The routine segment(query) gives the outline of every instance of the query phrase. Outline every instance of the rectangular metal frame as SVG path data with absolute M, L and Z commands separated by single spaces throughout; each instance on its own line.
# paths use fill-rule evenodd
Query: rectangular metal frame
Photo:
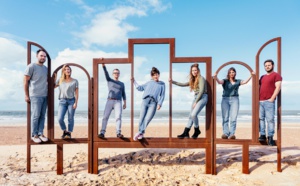
M 98 174 L 98 149 L 101 148 L 205 148 L 206 152 L 206 174 L 212 174 L 212 133 L 213 129 L 212 120 L 212 80 L 211 73 L 212 65 L 211 63 L 212 57 L 175 57 L 175 38 L 146 38 L 142 39 L 128 39 L 128 58 L 97 58 L 93 59 L 94 95 L 94 103 L 93 108 L 94 112 L 93 133 L 93 173 Z M 97 137 L 98 133 L 98 96 L 99 92 L 98 87 L 98 80 L 99 64 L 105 63 L 106 64 L 131 64 L 131 75 L 133 78 L 134 72 L 134 45 L 138 45 L 141 44 L 169 44 L 170 54 L 170 76 L 172 79 L 172 63 L 188 63 L 197 62 L 206 64 L 206 77 L 208 85 L 208 94 L 209 96 L 206 108 L 206 138 L 190 139 L 184 139 L 172 138 L 172 84 L 168 85 L 170 86 L 169 125 L 169 136 L 166 138 L 146 138 L 140 141 L 132 141 L 134 125 L 133 120 L 134 106 L 133 85 L 131 82 L 131 128 L 130 137 L 121 139 L 117 138 L 111 138 L 101 139 Z

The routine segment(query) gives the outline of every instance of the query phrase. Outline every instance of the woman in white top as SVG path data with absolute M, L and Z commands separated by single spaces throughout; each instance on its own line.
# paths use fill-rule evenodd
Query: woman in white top
M 59 102 L 58 115 L 58 119 L 60 126 L 63 131 L 62 139 L 69 138 L 71 138 L 71 132 L 73 132 L 74 124 L 74 117 L 75 111 L 77 107 L 79 94 L 78 91 L 78 81 L 70 76 L 72 71 L 69 65 L 64 65 L 62 69 L 61 77 L 60 77 L 59 81 L 56 82 L 55 88 L 59 86 Z M 68 112 L 68 130 L 67 128 L 64 119 L 66 112 Z M 56 80 L 56 76 L 55 74 L 55 78 Z

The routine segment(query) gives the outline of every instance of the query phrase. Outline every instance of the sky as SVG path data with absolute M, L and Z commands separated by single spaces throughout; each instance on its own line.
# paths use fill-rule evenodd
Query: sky
M 223 64 L 230 61 L 242 61 L 255 70 L 255 56 L 261 46 L 272 38 L 282 37 L 282 110 L 299 110 L 300 80 L 296 79 L 300 63 L 300 0 L 242 0 L 191 0 L 187 1 L 177 0 L 103 0 L 99 1 L 67 0 L 46 0 L 42 1 L 30 0 L 25 1 L 21 0 L 10 1 L 6 0 L 0 0 L 0 110 L 26 110 L 23 83 L 24 72 L 27 65 L 27 42 L 32 41 L 38 43 L 48 51 L 52 60 L 52 72 L 59 66 L 65 63 L 76 63 L 86 68 L 92 77 L 92 58 L 123 58 L 128 56 L 128 38 L 175 38 L 175 57 L 196 57 L 207 56 L 212 57 L 212 75 Z M 138 83 L 142 84 L 150 80 L 150 70 L 153 65 L 161 71 L 160 79 L 166 83 L 166 96 L 162 109 L 168 111 L 169 99 L 169 45 L 136 45 L 134 49 L 134 76 Z M 189 110 L 194 95 L 186 88 L 178 87 L 173 85 L 173 97 L 172 101 L 174 110 Z M 73 67 L 72 77 L 79 80 L 79 99 L 78 110 L 87 110 L 87 77 L 80 69 Z M 106 67 L 111 74 L 114 68 L 119 68 L 121 72 L 120 80 L 125 83 L 127 98 L 127 102 L 130 103 L 130 81 L 131 73 L 129 64 L 115 65 L 110 64 Z M 252 86 L 251 82 L 240 87 L 240 108 L 244 110 L 251 109 L 251 92 Z M 260 57 L 261 62 L 259 76 L 264 75 L 263 61 L 267 59 L 273 59 L 277 68 L 276 42 L 265 47 Z M 181 82 L 186 82 L 191 64 L 176 64 L 172 66 L 174 80 Z M 107 85 L 101 68 L 99 68 L 99 110 L 103 109 L 107 95 Z M 240 65 L 231 65 L 223 68 L 218 75 L 220 79 L 225 77 L 228 68 L 232 66 L 237 69 L 237 78 L 243 80 L 249 77 L 250 73 L 246 68 Z M 135 109 L 140 108 L 142 92 L 133 91 Z M 222 86 L 217 85 L 217 109 L 220 110 L 220 102 L 222 94 Z M 206 65 L 200 64 L 201 73 L 205 78 L 206 70 Z M 35 52 L 38 48 L 32 47 L 32 62 L 36 62 Z M 55 108 L 58 102 L 57 95 L 58 90 L 55 90 Z M 131 104 L 127 104 L 129 110 Z

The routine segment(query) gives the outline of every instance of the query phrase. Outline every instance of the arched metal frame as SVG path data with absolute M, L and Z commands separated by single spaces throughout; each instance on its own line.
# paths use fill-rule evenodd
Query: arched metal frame
M 30 103 L 27 103 L 27 173 L 30 173 L 31 171 L 31 145 L 38 145 L 31 140 L 31 110 Z M 37 47 L 46 51 L 48 71 L 48 83 L 50 79 L 51 69 L 51 58 L 49 54 L 46 49 L 45 49 L 40 45 L 36 43 L 32 42 L 28 41 L 30 42 L 27 42 L 27 64 L 28 66 L 31 62 L 31 49 L 32 45 Z M 50 125 L 49 125 L 51 117 L 50 116 L 49 118 L 50 114 L 48 111 L 47 124 L 47 134 L 49 137 L 50 133 Z M 48 91 L 48 102 L 49 102 L 50 93 Z M 50 84 L 48 84 L 48 90 L 50 89 Z
M 93 58 L 94 92 L 94 101 L 93 108 L 94 112 L 93 133 L 93 173 L 98 175 L 98 149 L 101 148 L 205 148 L 206 152 L 206 174 L 212 174 L 212 159 L 211 161 L 212 153 L 212 133 L 213 129 L 212 120 L 212 96 L 211 57 L 175 57 L 175 38 L 148 38 L 143 39 L 128 39 L 128 58 Z M 169 44 L 170 48 L 170 63 L 169 61 L 170 69 L 170 76 L 172 79 L 172 63 L 188 63 L 197 62 L 206 64 L 206 77 L 208 84 L 208 94 L 209 96 L 206 108 L 206 138 L 190 139 L 184 139 L 172 138 L 172 84 L 169 84 L 170 89 L 169 119 L 169 136 L 166 138 L 145 138 L 140 141 L 132 141 L 134 125 L 133 120 L 134 106 L 133 85 L 131 82 L 131 136 L 126 138 L 108 138 L 102 139 L 97 137 L 98 131 L 98 96 L 99 92 L 98 87 L 98 79 L 99 65 L 103 63 L 108 64 L 131 64 L 131 75 L 133 78 L 134 72 L 134 45 L 138 45 L 141 44 Z
M 92 136 L 92 114 L 93 116 L 92 109 L 92 86 L 93 78 L 91 78 L 89 74 L 85 68 L 80 65 L 73 63 L 66 63 L 61 65 L 55 69 L 53 73 L 51 78 L 52 86 L 49 90 L 50 91 L 51 99 L 53 101 L 49 102 L 49 110 L 47 111 L 51 113 L 51 122 L 50 137 L 51 141 L 52 141 L 57 144 L 57 174 L 63 174 L 63 145 L 65 144 L 82 143 L 88 143 L 88 173 L 92 172 L 92 142 L 91 144 Z M 64 65 L 74 66 L 82 70 L 86 74 L 88 81 L 88 138 L 81 138 L 61 139 L 55 139 L 54 137 L 54 94 L 55 96 L 54 89 L 54 74 L 58 72 Z
M 256 55 L 256 72 L 257 76 L 256 77 L 256 82 L 258 86 L 259 84 L 259 71 L 260 59 L 260 55 L 264 48 L 268 45 L 274 42 L 277 42 L 277 74 L 278 72 L 281 76 L 281 37 L 277 37 L 270 40 L 261 46 Z M 281 163 L 281 112 L 282 114 L 281 107 L 281 91 L 280 91 L 277 97 L 277 140 L 275 140 L 277 147 L 277 170 L 278 172 L 282 172 Z M 258 124 L 256 129 L 255 130 L 255 134 L 258 136 L 255 136 L 258 143 L 259 129 L 259 123 Z M 259 108 L 259 100 L 259 96 L 256 96 L 256 102 L 255 100 L 256 106 L 256 108 Z M 257 117 L 257 121 L 259 122 L 259 113 L 259 109 L 257 109 L 255 110 Z M 259 95 L 259 90 L 257 90 L 255 95 Z
M 256 118 L 255 114 L 252 113 L 252 139 L 237 139 L 233 140 L 227 139 L 223 139 L 217 138 L 216 133 L 216 123 L 217 125 L 216 118 L 217 114 L 216 103 L 217 83 L 215 78 L 213 81 L 214 86 L 213 87 L 213 100 L 214 98 L 213 104 L 214 102 L 213 109 L 213 117 L 214 115 L 213 122 L 214 126 L 213 139 L 214 140 L 213 145 L 213 174 L 217 174 L 216 169 L 216 145 L 219 144 L 238 144 L 242 145 L 243 150 L 242 161 L 243 169 L 242 173 L 249 174 L 249 144 L 255 142 L 255 132 Z M 236 64 L 241 65 L 247 68 L 250 73 L 254 72 L 253 71 L 251 67 L 247 64 L 243 62 L 239 61 L 231 61 L 222 65 L 217 69 L 216 74 L 217 76 L 219 72 L 219 71 L 225 67 L 229 65 Z M 255 110 L 255 100 L 256 94 L 255 96 L 256 90 L 257 88 L 255 78 L 256 80 L 255 75 L 253 75 L 252 80 L 252 110 Z
M 31 117 L 30 113 L 31 113 L 30 103 L 27 103 L 27 172 L 30 173 L 31 171 L 31 145 L 43 145 L 56 144 L 57 150 L 57 174 L 63 174 L 63 144 L 84 143 L 88 143 L 88 155 L 89 153 L 88 162 L 88 172 L 91 173 L 92 171 L 92 159 L 93 161 L 92 154 L 93 156 L 92 149 L 92 142 L 91 144 L 92 136 L 92 114 L 93 116 L 91 102 L 92 104 L 92 82 L 93 80 L 88 73 L 85 68 L 77 64 L 73 63 L 66 63 L 71 66 L 75 66 L 83 70 L 87 76 L 88 80 L 88 138 L 74 138 L 66 140 L 60 139 L 55 139 L 54 136 L 54 81 L 53 74 L 51 78 L 51 60 L 50 56 L 46 50 L 40 45 L 36 43 L 28 41 L 27 46 L 27 64 L 29 65 L 31 62 L 31 45 L 35 46 L 46 51 L 47 58 L 48 72 L 48 98 L 47 96 L 48 102 L 48 109 L 47 126 L 47 130 L 48 142 L 44 142 L 39 144 L 34 143 L 31 139 Z M 63 67 L 63 64 L 56 69 L 53 73 L 55 73 Z

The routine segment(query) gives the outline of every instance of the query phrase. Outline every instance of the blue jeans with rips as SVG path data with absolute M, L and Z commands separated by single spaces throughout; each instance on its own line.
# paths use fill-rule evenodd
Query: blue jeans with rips
M 108 121 L 108 120 L 113 109 L 115 110 L 116 129 L 116 134 L 121 134 L 121 130 L 122 118 L 121 120 L 122 114 L 122 104 L 121 100 L 107 100 L 104 112 L 102 121 L 102 125 L 100 133 L 105 134 Z
M 203 94 L 200 100 L 199 100 L 194 108 L 191 107 L 191 109 L 188 122 L 186 126 L 186 128 L 191 128 L 194 123 L 194 127 L 198 128 L 199 126 L 199 124 L 198 115 L 203 108 L 207 103 L 208 99 L 208 95 L 207 94 Z M 194 100 L 192 104 L 193 107 L 193 103 L 194 104 L 197 97 L 197 95 L 195 95 Z
M 154 116 L 156 112 L 157 107 L 157 103 L 153 98 L 149 97 L 144 99 L 143 100 L 141 107 L 139 123 L 139 132 L 140 134 L 144 134 L 146 128 Z
M 273 136 L 275 132 L 274 130 L 275 126 L 275 119 L 274 121 L 275 113 L 275 101 L 273 102 L 267 101 L 268 100 L 264 101 L 260 101 L 259 120 L 260 118 L 260 135 L 266 135 L 266 130 L 265 132 L 266 126 L 265 121 L 267 121 L 268 127 L 268 137 L 273 137 Z
M 73 132 L 74 124 L 74 118 L 75 110 L 77 109 L 73 109 L 73 106 L 75 102 L 75 98 L 69 99 L 63 99 L 63 98 L 59 100 L 58 115 L 58 119 L 60 126 L 62 130 L 67 130 L 66 125 L 64 121 L 64 118 L 67 111 L 68 113 L 68 130 L 69 132 Z
M 31 113 L 31 130 L 32 136 L 39 135 L 43 135 L 44 126 L 45 122 L 45 118 L 47 107 L 47 97 L 38 97 L 32 96 L 34 97 L 30 97 Z
M 236 130 L 236 123 L 239 110 L 239 98 L 238 96 L 235 96 L 231 97 L 223 97 L 222 100 L 221 104 L 222 112 L 222 118 L 223 134 L 230 136 L 234 135 Z M 230 120 L 230 130 L 229 127 L 229 118 Z

